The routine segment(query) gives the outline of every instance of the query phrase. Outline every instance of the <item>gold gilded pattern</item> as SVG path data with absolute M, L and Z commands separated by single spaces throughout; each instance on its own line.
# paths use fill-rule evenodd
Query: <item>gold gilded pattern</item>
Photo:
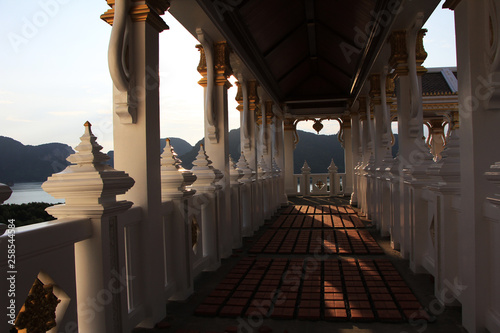
M 60 301 L 53 293 L 53 285 L 45 285 L 37 278 L 32 287 L 25 302 L 18 315 L 15 322 L 15 327 L 19 330 L 26 329 L 26 333 L 34 333 L 45 332 L 56 326 L 56 315 L 55 311 L 57 306 Z

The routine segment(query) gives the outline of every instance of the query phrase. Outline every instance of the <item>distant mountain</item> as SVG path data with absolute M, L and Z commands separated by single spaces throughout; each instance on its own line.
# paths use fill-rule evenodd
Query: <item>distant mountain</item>
M 3 156 L 0 160 L 0 182 L 5 183 L 30 182 L 44 182 L 51 174 L 60 172 L 65 169 L 69 164 L 65 159 L 74 152 L 72 148 L 66 144 L 56 143 L 43 144 L 37 146 L 25 145 L 11 138 L 0 136 L 0 156 Z
M 5 183 L 32 182 L 43 182 L 51 175 L 62 171 L 70 164 L 65 159 L 75 151 L 67 144 L 55 143 L 44 144 L 36 146 L 25 145 L 11 138 L 0 136 L 0 182 Z M 294 152 L 294 173 L 300 173 L 304 162 L 307 161 L 312 173 L 326 173 L 332 157 L 338 169 L 339 174 L 344 172 L 344 151 L 336 135 L 319 135 L 298 130 L 299 141 Z M 179 138 L 170 138 L 172 145 L 182 161 L 183 168 L 192 169 L 192 163 L 196 157 L 203 139 L 196 143 L 194 147 L 184 140 Z M 233 160 L 237 161 L 240 156 L 240 129 L 234 129 L 229 132 L 229 150 Z M 395 133 L 395 143 L 392 149 L 393 156 L 396 156 L 398 149 L 398 137 Z M 114 151 L 107 152 L 111 158 L 108 164 L 113 165 Z M 164 150 L 166 140 L 162 138 L 160 152 Z
M 339 170 L 337 172 L 344 173 L 344 151 L 340 143 L 337 139 L 337 135 L 320 135 L 298 130 L 300 140 L 294 152 L 294 173 L 300 173 L 305 160 L 306 160 L 311 168 L 313 173 L 326 173 L 332 157 Z M 233 160 L 237 161 L 240 156 L 240 129 L 234 129 L 229 132 L 229 151 Z M 191 169 L 193 165 L 192 163 L 196 157 L 198 153 L 200 145 L 205 140 L 201 139 L 191 151 L 183 155 L 179 154 L 183 167 L 187 169 Z M 174 147 L 176 152 L 178 148 Z

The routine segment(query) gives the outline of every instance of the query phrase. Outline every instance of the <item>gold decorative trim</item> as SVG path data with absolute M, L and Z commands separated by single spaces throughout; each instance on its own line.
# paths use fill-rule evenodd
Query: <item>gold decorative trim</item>
M 133 22 L 141 22 L 146 21 L 152 26 L 159 32 L 169 29 L 168 25 L 165 22 L 160 16 L 166 12 L 170 6 L 170 2 L 163 0 L 149 0 L 145 1 L 141 0 L 134 0 L 134 2 L 142 2 L 142 4 L 137 4 L 132 6 L 129 13 Z M 113 26 L 114 18 L 114 10 L 115 0 L 107 0 L 107 4 L 112 7 L 99 17 L 109 24 Z
M 239 111 L 242 112 L 244 108 L 243 103 L 244 105 L 243 93 L 241 84 L 237 81 L 235 83 L 237 87 L 237 93 L 235 97 L 235 100 L 238 102 L 238 106 L 235 108 Z
M 37 278 L 30 290 L 28 296 L 17 317 L 15 323 L 16 330 L 26 330 L 26 332 L 45 332 L 55 327 L 56 325 L 56 309 L 60 301 L 54 294 L 52 285 L 45 285 Z
M 285 118 L 283 124 L 285 132 L 286 131 L 295 131 L 296 129 L 295 119 L 287 118 Z
M 258 84 L 256 80 L 251 80 L 247 82 L 247 88 L 248 96 L 249 108 L 250 112 L 255 112 L 258 104 L 259 102 L 259 98 L 257 92 L 257 90 Z
M 391 53 L 389 61 L 390 66 L 395 69 L 396 74 L 408 74 L 407 60 L 408 62 L 408 55 L 406 45 L 406 30 L 399 30 L 392 33 L 389 40 L 391 47 Z
M 273 101 L 266 101 L 265 104 L 266 122 L 269 125 L 273 124 L 272 123 L 272 119 L 274 115 L 272 111 Z
M 226 79 L 233 74 L 233 72 L 230 63 L 230 56 L 231 50 L 227 42 L 223 41 L 224 42 L 218 42 L 214 43 L 215 62 L 214 67 L 216 75 L 216 85 L 224 85 L 228 88 L 232 86 Z

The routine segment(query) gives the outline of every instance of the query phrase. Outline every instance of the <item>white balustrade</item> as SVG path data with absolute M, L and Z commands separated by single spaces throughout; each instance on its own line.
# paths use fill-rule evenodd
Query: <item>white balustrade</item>
M 305 161 L 301 174 L 293 174 L 294 183 L 294 187 L 296 190 L 296 195 L 310 196 L 319 195 L 327 195 L 331 196 L 344 195 L 344 190 L 346 182 L 346 173 L 337 173 L 337 169 L 332 159 L 329 169 L 329 173 L 318 173 L 310 174 L 311 169 Z

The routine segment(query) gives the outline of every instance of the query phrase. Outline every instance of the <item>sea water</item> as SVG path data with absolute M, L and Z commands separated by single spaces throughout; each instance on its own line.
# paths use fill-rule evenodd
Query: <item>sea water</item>
M 20 204 L 34 202 L 42 202 L 54 204 L 60 203 L 64 203 L 64 200 L 56 199 L 49 194 L 44 191 L 41 187 L 42 183 L 38 182 L 35 183 L 31 182 L 29 183 L 17 183 L 10 187 L 13 191 L 10 197 L 4 204 Z

